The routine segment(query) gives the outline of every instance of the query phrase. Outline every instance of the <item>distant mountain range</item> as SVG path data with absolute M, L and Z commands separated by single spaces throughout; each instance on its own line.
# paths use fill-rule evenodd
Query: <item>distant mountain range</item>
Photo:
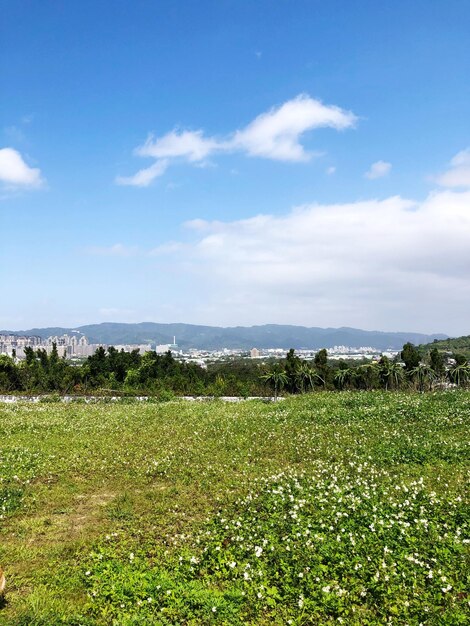
M 356 347 L 368 346 L 381 350 L 393 349 L 398 350 L 408 341 L 417 344 L 425 344 L 436 340 L 447 339 L 447 335 L 441 334 L 430 335 L 410 332 L 391 332 L 369 331 L 345 327 L 337 328 L 325 328 L 270 324 L 250 327 L 219 327 L 184 324 L 165 324 L 145 322 L 136 324 L 112 323 L 95 324 L 72 328 L 35 328 L 23 331 L 0 331 L 0 334 L 37 335 L 43 338 L 78 331 L 86 336 L 91 343 L 104 343 L 109 345 L 130 344 L 165 344 L 172 343 L 174 335 L 179 346 L 184 349 L 195 348 L 212 350 L 219 349 L 281 348 L 310 349 L 330 348 L 336 345 L 343 345 Z

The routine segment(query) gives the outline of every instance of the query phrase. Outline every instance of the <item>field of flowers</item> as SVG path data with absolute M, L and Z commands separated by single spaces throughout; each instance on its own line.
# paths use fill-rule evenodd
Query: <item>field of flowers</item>
M 7 576 L 7 595 L 0 607 L 0 623 L 10 626 L 103 625 L 277 625 L 338 624 L 353 625 L 462 625 L 470 623 L 470 437 L 470 392 L 452 391 L 426 394 L 373 392 L 316 393 L 271 404 L 255 401 L 229 405 L 218 401 L 196 404 L 179 401 L 163 403 L 30 404 L 0 405 L 0 564 Z

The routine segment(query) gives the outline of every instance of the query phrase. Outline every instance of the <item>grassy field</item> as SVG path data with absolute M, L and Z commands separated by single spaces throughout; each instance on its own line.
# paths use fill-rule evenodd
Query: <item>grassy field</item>
M 469 500 L 469 449 L 470 393 L 409 394 L 344 392 L 314 394 L 269 405 L 255 401 L 232 405 L 216 401 L 198 404 L 181 402 L 156 403 L 0 405 L 0 563 L 7 576 L 7 596 L 0 609 L 0 625 L 204 625 L 339 624 L 454 625 L 470 623 Z

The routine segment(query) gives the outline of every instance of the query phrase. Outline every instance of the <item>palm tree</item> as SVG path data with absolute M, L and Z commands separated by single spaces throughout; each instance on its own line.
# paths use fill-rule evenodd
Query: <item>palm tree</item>
M 360 366 L 357 370 L 359 377 L 363 382 L 365 386 L 366 390 L 370 390 L 374 388 L 375 380 L 379 371 L 378 366 L 374 363 L 367 363 Z
M 448 370 L 447 374 L 451 382 L 459 386 L 464 386 L 470 379 L 470 363 L 457 363 Z
M 385 384 L 385 389 L 388 390 L 389 388 L 394 389 L 398 389 L 404 378 L 404 372 L 403 368 L 399 363 L 387 360 L 381 367 L 381 376 Z
M 310 379 L 309 373 L 310 369 L 308 365 L 305 361 L 302 361 L 300 365 L 297 368 L 295 374 L 295 383 L 298 390 L 303 394 L 309 383 L 309 377 Z
M 262 380 L 263 380 L 273 388 L 274 392 L 274 398 L 276 402 L 278 398 L 278 393 L 288 382 L 288 377 L 285 371 L 280 366 L 275 365 L 272 370 L 261 376 Z
M 350 368 L 346 368 L 342 369 L 337 369 L 334 378 L 335 383 L 338 385 L 341 390 L 343 390 L 347 384 L 351 383 L 354 375 L 354 370 Z
M 413 368 L 409 373 L 412 380 L 416 381 L 420 392 L 424 391 L 425 386 L 431 387 L 434 380 L 436 376 L 434 370 L 429 366 L 425 364 L 421 363 Z

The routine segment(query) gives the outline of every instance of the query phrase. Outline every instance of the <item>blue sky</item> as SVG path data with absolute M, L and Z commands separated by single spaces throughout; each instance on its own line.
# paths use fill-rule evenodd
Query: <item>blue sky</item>
M 70 326 L 103 321 L 173 321 L 224 325 L 278 323 L 469 334 L 470 295 L 470 83 L 470 4 L 464 0 L 396 2 L 189 1 L 45 1 L 2 2 L 0 65 L 0 278 L 2 286 L 0 328 L 16 329 L 50 325 Z

